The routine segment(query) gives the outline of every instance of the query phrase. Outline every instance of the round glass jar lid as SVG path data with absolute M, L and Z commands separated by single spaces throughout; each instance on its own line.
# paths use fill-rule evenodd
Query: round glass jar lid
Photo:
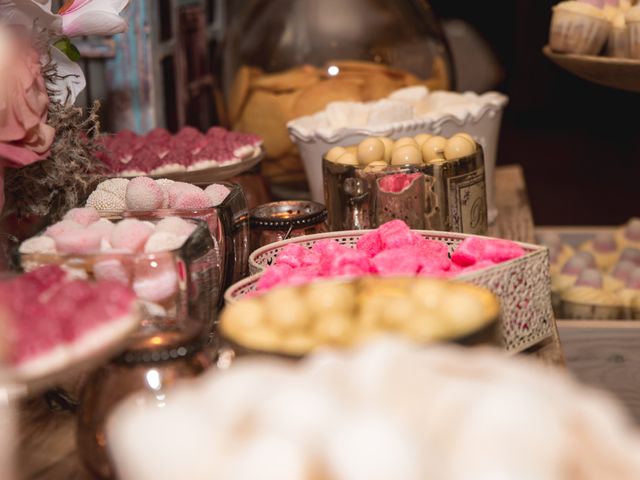
M 325 221 L 327 217 L 327 210 L 324 205 L 312 201 L 293 200 L 289 201 L 274 202 L 261 205 L 251 210 L 250 215 L 250 226 L 265 229 L 269 229 L 280 230 L 292 227 L 295 228 L 302 228 L 314 226 Z

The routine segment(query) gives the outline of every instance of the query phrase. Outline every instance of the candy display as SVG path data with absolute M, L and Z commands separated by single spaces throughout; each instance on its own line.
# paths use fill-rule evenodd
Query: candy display
M 194 185 L 183 182 L 178 182 L 168 179 L 161 179 L 155 180 L 148 177 L 136 177 L 131 179 L 112 179 L 101 182 L 89 196 L 86 203 L 87 207 L 91 207 L 101 212 L 113 213 L 125 210 L 187 209 L 193 210 L 209 208 L 218 206 L 226 199 L 230 192 L 229 188 L 222 184 L 212 184 L 203 189 Z
M 633 306 L 640 296 L 640 219 L 633 218 L 626 224 L 613 231 L 596 234 L 577 246 L 577 253 L 572 254 L 574 248 L 566 243 L 557 235 L 546 235 L 541 237 L 540 241 L 549 246 L 551 263 L 551 284 L 554 309 L 560 318 L 593 319 L 640 319 Z
M 447 278 L 490 266 L 524 255 L 523 248 L 511 241 L 475 237 L 471 237 L 463 241 L 450 256 L 446 243 L 426 239 L 418 233 L 413 231 L 402 221 L 396 220 L 385 224 L 376 230 L 365 234 L 360 238 L 355 249 L 349 248 L 331 240 L 319 241 L 310 250 L 295 244 L 288 244 L 278 255 L 273 266 L 267 268 L 257 283 L 257 290 L 266 290 L 278 285 L 293 285 L 308 282 L 318 278 L 367 275 L 422 275 Z
M 385 333 L 397 334 L 421 343 L 449 340 L 467 341 L 471 343 L 489 342 L 499 344 L 496 329 L 500 304 L 488 290 L 465 284 L 448 283 L 443 280 L 398 278 L 360 278 L 353 281 L 330 281 L 310 283 L 302 286 L 277 288 L 263 295 L 242 300 L 229 306 L 223 311 L 220 322 L 220 330 L 225 337 L 239 347 L 238 355 L 245 350 L 293 355 L 302 355 L 322 346 L 350 347 Z
M 555 52 L 584 55 L 597 55 L 601 53 L 611 57 L 640 59 L 640 6 L 633 7 L 630 0 L 574 0 L 559 2 L 553 9 L 549 41 L 550 46 Z
M 187 172 L 228 165 L 259 155 L 262 143 L 261 139 L 255 135 L 228 131 L 220 127 L 212 127 L 204 134 L 191 127 L 185 127 L 173 136 L 165 129 L 157 128 L 145 135 L 138 135 L 130 131 L 121 131 L 113 135 L 107 135 L 102 138 L 102 149 L 99 153 L 99 157 L 106 165 L 111 173 L 121 176 L 133 176 L 149 174 L 160 175 L 178 172 Z
M 523 358 L 507 357 L 493 351 L 440 346 L 427 349 L 396 341 L 370 343 L 354 351 L 318 353 L 298 363 L 252 358 L 241 359 L 227 372 L 214 371 L 178 388 L 160 409 L 153 394 L 139 394 L 121 404 L 107 424 L 107 442 L 121 480 L 167 480 L 180 477 L 252 480 L 257 478 L 351 480 L 391 479 L 418 480 L 429 478 L 444 480 L 506 479 L 555 480 L 600 480 L 609 476 L 618 480 L 634 480 L 640 477 L 640 437 L 618 403 L 610 397 L 583 386 L 562 374 Z
M 387 221 L 394 219 L 402 219 L 415 229 L 438 230 L 477 234 L 485 234 L 488 226 L 486 183 L 482 149 L 471 136 L 461 132 L 449 138 L 422 133 L 414 137 L 402 137 L 395 141 L 385 137 L 368 137 L 357 145 L 333 148 L 327 152 L 323 160 L 324 193 L 329 215 L 329 225 L 334 230 L 345 230 L 374 228 Z
M 91 355 L 113 342 L 121 339 L 135 328 L 139 321 L 134 292 L 117 281 L 107 280 L 92 282 L 70 278 L 60 266 L 51 265 L 38 268 L 24 275 L 0 282 L 0 309 L 3 319 L 3 341 L 9 352 L 8 360 L 14 379 L 26 380 L 60 370 Z

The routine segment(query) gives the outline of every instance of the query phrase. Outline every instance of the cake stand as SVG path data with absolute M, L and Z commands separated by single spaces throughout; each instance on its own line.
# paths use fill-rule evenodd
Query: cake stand
M 547 44 L 543 49 L 543 54 L 558 66 L 581 78 L 597 84 L 621 90 L 636 92 L 640 92 L 640 60 L 607 57 L 601 56 L 593 56 L 569 54 L 564 54 L 553 52 Z

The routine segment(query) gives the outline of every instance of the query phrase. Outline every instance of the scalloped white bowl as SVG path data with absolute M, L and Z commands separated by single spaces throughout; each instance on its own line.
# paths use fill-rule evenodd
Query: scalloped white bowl
M 331 147 L 353 145 L 370 136 L 387 136 L 394 139 L 406 136 L 414 136 L 420 133 L 426 133 L 448 137 L 460 132 L 465 132 L 473 136 L 483 147 L 485 156 L 485 171 L 487 186 L 487 201 L 489 222 L 493 222 L 498 214 L 495 205 L 495 183 L 494 178 L 498 141 L 503 111 L 508 102 L 508 97 L 495 91 L 479 95 L 470 93 L 460 94 L 475 99 L 466 106 L 462 104 L 451 105 L 438 112 L 429 113 L 411 120 L 373 126 L 353 127 L 346 127 L 335 129 L 323 128 L 309 129 L 310 121 L 314 116 L 298 118 L 288 123 L 288 128 L 291 138 L 298 148 L 305 168 L 313 200 L 324 204 L 324 195 L 322 169 L 322 157 Z

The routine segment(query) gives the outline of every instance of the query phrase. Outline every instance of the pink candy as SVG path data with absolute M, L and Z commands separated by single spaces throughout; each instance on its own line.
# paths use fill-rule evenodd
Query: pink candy
M 281 265 L 287 265 L 293 268 L 303 267 L 318 264 L 320 260 L 320 256 L 316 253 L 298 245 L 293 243 L 284 247 L 276 259 L 276 264 Z
M 376 230 L 363 234 L 357 242 L 356 248 L 359 250 L 364 252 L 369 258 L 373 258 L 379 253 L 384 250 L 384 245 L 377 230 Z
M 90 207 L 84 208 L 74 208 L 70 210 L 64 215 L 63 220 L 68 220 L 73 221 L 85 227 L 100 219 L 100 215 L 98 211 L 94 208 Z
M 381 178 L 378 182 L 379 187 L 381 191 L 391 193 L 399 193 L 406 189 L 417 179 L 423 177 L 423 175 L 419 173 L 413 174 L 401 174 L 387 175 Z
M 163 207 L 164 199 L 163 189 L 152 179 L 148 177 L 135 177 L 128 183 L 125 196 L 127 208 L 135 210 L 153 210 Z
M 171 208 L 182 209 L 202 209 L 211 207 L 212 203 L 209 197 L 202 190 L 198 189 L 198 191 L 188 192 L 182 192 L 176 196 Z
M 452 255 L 451 260 L 455 263 L 461 266 L 470 266 L 480 261 L 489 261 L 497 263 L 503 262 L 524 255 L 524 250 L 518 245 L 507 240 L 490 239 L 475 237 L 471 237 L 464 240 L 456 249 Z
M 207 195 L 211 202 L 211 206 L 217 206 L 221 204 L 227 197 L 231 191 L 225 186 L 220 184 L 212 184 L 207 187 L 204 191 L 206 195 Z
M 82 225 L 74 221 L 70 220 L 63 220 L 56 223 L 47 228 L 44 234 L 55 239 L 57 236 L 73 231 L 78 231 L 82 230 Z
M 82 231 L 70 231 L 62 233 L 56 236 L 55 240 L 57 250 L 61 253 L 88 254 L 96 252 L 100 250 L 101 236 L 98 232 L 89 230 L 84 230 Z
M 338 245 L 340 248 L 330 256 L 325 256 L 321 257 L 319 271 L 320 275 L 325 277 L 340 276 L 354 276 L 366 274 L 370 272 L 371 268 L 368 257 L 363 252 Z
M 136 219 L 127 218 L 121 221 L 117 224 L 112 233 L 110 238 L 110 242 L 113 247 L 117 249 L 125 249 L 132 252 L 141 252 L 147 240 L 152 233 L 154 229 L 149 225 Z

